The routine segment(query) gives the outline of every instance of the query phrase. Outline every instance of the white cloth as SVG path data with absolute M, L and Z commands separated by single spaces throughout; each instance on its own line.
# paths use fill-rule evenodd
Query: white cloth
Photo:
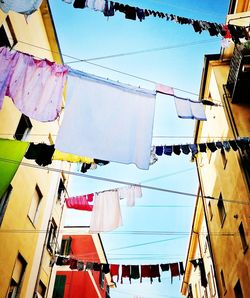
M 150 91 L 125 85 L 119 83 L 85 74 L 81 72 L 71 70 L 68 77 L 68 81 L 67 98 L 64 117 L 55 144 L 55 148 L 61 151 L 86 156 L 93 156 L 98 159 L 123 163 L 127 164 L 134 163 L 141 169 L 148 169 L 149 165 L 155 104 L 155 94 Z
M 97 193 L 95 197 L 94 205 L 93 210 L 91 215 L 90 226 L 90 233 L 96 233 L 101 232 L 110 231 L 117 228 L 122 225 L 122 220 L 119 195 L 117 190 L 111 190 L 113 191 L 108 191 Z
M 104 10 L 105 5 L 105 1 L 103 0 L 87 0 L 85 6 L 96 11 L 100 11 L 103 12 Z
M 142 197 L 142 193 L 141 188 L 140 186 L 132 185 L 131 186 L 120 188 L 118 191 L 120 199 L 124 199 L 123 198 L 127 199 L 127 206 L 131 207 L 135 206 L 135 198 L 139 198 Z
M 190 100 L 189 102 L 190 102 L 191 109 L 193 117 L 198 120 L 207 120 L 205 113 L 204 104 L 203 106 L 202 102 L 195 102 Z
M 3 0 L 1 1 L 0 2 L 0 6 L 1 10 L 5 13 L 8 13 L 10 9 L 18 13 L 23 13 L 21 14 L 29 15 L 31 14 L 39 8 L 42 2 L 42 0 Z
M 203 120 L 207 120 L 206 117 L 203 105 L 201 102 L 195 102 L 188 99 L 184 99 L 176 97 L 174 97 L 175 99 L 175 104 L 178 117 L 186 119 L 192 119 Z

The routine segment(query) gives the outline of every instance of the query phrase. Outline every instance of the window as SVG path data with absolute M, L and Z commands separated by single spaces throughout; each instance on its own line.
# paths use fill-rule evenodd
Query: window
M 226 287 L 224 276 L 223 270 L 222 269 L 220 273 L 221 277 L 221 281 L 222 287 L 224 294 L 225 294 L 227 290 Z
M 211 203 L 209 200 L 208 205 L 208 207 L 209 217 L 211 221 L 213 217 L 213 215 Z
M 189 284 L 188 287 L 188 296 L 186 297 L 190 298 L 193 298 L 192 285 L 193 284 Z
M 3 195 L 0 199 L 0 226 L 3 220 L 4 215 L 9 201 L 10 195 L 12 191 L 13 188 L 12 185 L 9 185 L 7 189 Z
M 17 140 L 26 140 L 27 137 L 32 127 L 31 121 L 30 121 L 29 117 L 28 117 L 23 114 L 22 115 L 19 121 L 15 134 L 14 133 L 14 138 Z
M 70 254 L 71 248 L 72 238 L 70 237 L 68 238 L 62 239 L 61 247 L 60 252 L 61 255 L 68 255 Z
M 49 231 L 47 243 L 47 248 L 50 253 L 53 253 L 56 243 L 56 236 L 57 226 L 54 220 L 55 219 L 52 219 L 49 227 Z
M 226 150 L 222 149 L 221 149 L 220 153 L 221 151 L 221 155 L 223 166 L 224 170 L 225 169 L 227 164 L 227 160 L 226 156 L 225 151 Z
M 7 16 L 5 21 L 1 27 L 0 28 L 0 47 L 4 46 L 8 47 L 12 47 L 17 43 L 17 39 L 15 35 L 13 27 L 10 20 L 9 16 Z
M 65 189 L 65 187 L 62 179 L 60 177 L 60 180 L 58 188 L 58 193 L 57 198 L 58 200 L 63 202 L 64 197 L 63 197 Z
M 24 275 L 27 264 L 27 263 L 25 260 L 21 255 L 19 253 L 15 263 L 11 279 L 9 288 L 7 293 L 7 297 L 10 298 L 15 298 L 20 296 L 21 288 Z
M 66 275 L 57 275 L 55 281 L 53 293 L 52 298 L 59 298 L 64 297 L 64 292 L 66 281 Z
M 243 298 L 243 295 L 241 287 L 240 281 L 238 280 L 234 288 L 235 298 Z
M 40 298 L 45 297 L 46 289 L 46 287 L 42 281 L 40 279 L 38 286 L 37 292 L 37 296 Z
M 248 245 L 246 239 L 244 228 L 242 222 L 241 223 L 239 227 L 239 232 L 241 241 L 242 247 L 244 253 L 247 251 L 248 247 Z
M 99 275 L 100 273 L 99 278 L 99 283 L 101 288 L 104 289 L 105 274 L 104 272 L 100 271 Z
M 43 197 L 41 192 L 38 186 L 39 185 L 36 185 L 34 193 L 32 199 L 30 207 L 28 214 L 29 219 L 31 220 L 33 224 L 35 224 L 37 220 L 39 211 L 39 208 L 41 203 L 42 197 Z
M 219 215 L 221 223 L 222 227 L 224 222 L 225 221 L 226 215 L 226 213 L 223 200 L 221 193 L 220 194 L 217 206 L 218 208 Z

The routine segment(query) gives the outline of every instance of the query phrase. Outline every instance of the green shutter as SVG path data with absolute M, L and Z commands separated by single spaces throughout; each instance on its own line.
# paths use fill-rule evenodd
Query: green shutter
M 66 281 L 66 276 L 64 275 L 57 275 L 55 281 L 53 293 L 53 298 L 63 298 L 64 296 L 64 292 Z

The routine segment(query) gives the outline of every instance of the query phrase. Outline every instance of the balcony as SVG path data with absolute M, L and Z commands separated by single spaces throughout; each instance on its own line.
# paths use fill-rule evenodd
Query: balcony
M 245 103 L 250 102 L 250 48 L 247 48 L 242 45 L 235 45 L 234 51 L 231 60 L 230 65 L 230 69 L 227 81 L 226 86 L 229 92 L 233 103 Z

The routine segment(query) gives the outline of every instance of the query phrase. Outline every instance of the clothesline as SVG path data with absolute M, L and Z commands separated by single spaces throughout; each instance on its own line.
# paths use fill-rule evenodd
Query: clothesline
M 53 267 L 54 263 L 59 266 L 69 266 L 69 269 L 81 271 L 85 270 L 90 270 L 102 272 L 106 274 L 110 273 L 111 277 L 111 281 L 114 282 L 114 276 L 117 276 L 117 283 L 120 276 L 120 282 L 123 283 L 123 278 L 129 278 L 130 284 L 132 279 L 140 279 L 140 282 L 142 282 L 142 278 L 150 278 L 151 283 L 153 282 L 153 278 L 158 278 L 158 281 L 161 282 L 160 275 L 161 277 L 160 268 L 162 273 L 166 271 L 170 271 L 171 277 L 171 284 L 173 279 L 173 278 L 184 274 L 183 262 L 168 263 L 144 265 L 132 265 L 114 264 L 100 263 L 79 259 L 79 256 L 72 256 L 74 255 L 67 256 L 59 255 L 55 255 L 50 265 Z
M 160 145 L 153 146 L 152 152 L 156 154 L 158 156 L 166 155 L 171 156 L 173 152 L 177 155 L 181 155 L 181 152 L 187 155 L 191 152 L 193 157 L 194 156 L 199 152 L 204 153 L 206 153 L 208 148 L 211 152 L 214 152 L 219 149 L 228 152 L 232 149 L 233 151 L 237 151 L 238 149 L 245 150 L 249 150 L 250 148 L 250 139 L 247 137 L 241 137 L 243 138 L 232 139 L 221 141 L 216 141 L 204 143 L 185 144 L 177 145 Z
M 112 71 L 118 73 L 144 81 L 156 85 L 158 82 L 145 78 L 138 76 L 112 68 L 97 64 L 92 62 L 86 61 L 86 59 L 77 58 L 67 54 L 60 53 L 56 51 L 39 46 L 29 43 L 19 40 L 17 41 L 20 43 L 21 43 L 40 49 L 51 52 L 52 53 L 59 54 L 63 56 L 77 60 L 77 62 L 84 62 L 98 67 Z M 175 87 L 171 87 L 175 90 L 186 93 L 196 96 L 198 96 L 198 94 L 193 92 Z M 37 56 L 34 56 L 38 59 L 45 59 Z M 204 40 L 203 42 L 209 42 Z M 62 64 L 66 66 L 68 64 Z
M 0 157 L 0 161 L 3 162 L 13 164 L 19 164 L 23 166 L 50 171 L 60 173 L 64 173 L 70 175 L 91 179 L 109 182 L 125 185 L 131 185 L 141 186 L 142 188 L 169 193 L 197 198 L 197 195 L 199 198 L 199 195 L 191 193 L 178 191 L 176 190 L 172 190 L 164 188 L 160 188 L 152 186 L 141 184 L 137 184 L 121 180 L 119 180 L 108 178 L 97 176 L 92 176 L 90 175 L 77 172 L 73 172 L 68 170 L 63 170 L 58 168 L 52 167 L 42 167 L 38 165 L 32 164 L 25 162 L 21 161 L 20 163 L 16 160 L 9 159 L 3 158 Z M 225 199 L 223 198 L 224 203 L 225 202 L 232 203 L 246 205 L 250 205 L 250 202 L 246 201 L 241 201 Z M 216 200 L 217 201 L 221 199 L 210 196 L 207 195 L 203 197 L 206 199 L 212 200 Z
M 126 19 L 134 20 L 139 19 L 140 21 L 144 20 L 151 15 L 168 21 L 172 21 L 179 24 L 192 25 L 195 32 L 200 33 L 205 30 L 209 32 L 210 36 L 216 36 L 220 35 L 226 39 L 232 38 L 235 43 L 240 43 L 240 38 L 245 37 L 247 40 L 248 38 L 247 32 L 244 31 L 244 27 L 232 25 L 231 24 L 227 25 L 218 24 L 218 23 L 192 19 L 175 15 L 173 14 L 165 13 L 149 9 L 144 9 L 112 1 L 105 0 L 101 1 L 89 0 L 75 0 L 73 6 L 81 9 L 87 7 L 95 11 L 103 12 L 104 16 L 109 17 L 114 16 L 116 11 L 118 11 L 125 14 Z M 72 3 L 74 0 L 62 0 L 67 3 Z

